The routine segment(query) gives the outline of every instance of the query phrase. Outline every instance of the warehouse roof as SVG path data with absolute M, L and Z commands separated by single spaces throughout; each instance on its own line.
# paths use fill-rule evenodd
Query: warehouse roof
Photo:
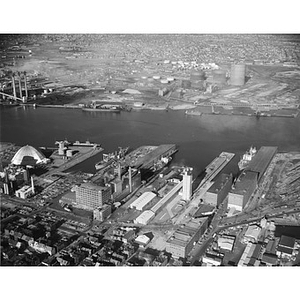
M 216 193 L 221 190 L 225 186 L 228 181 L 228 180 L 232 179 L 232 175 L 222 173 L 213 184 L 208 190 L 207 192 L 212 193 Z
M 284 235 L 282 235 L 279 242 L 278 246 L 281 246 L 289 248 L 294 248 L 295 242 L 295 238 L 286 236 Z
M 152 192 L 145 192 L 132 203 L 131 202 L 130 208 L 136 208 L 138 210 L 142 210 L 150 201 L 156 197 L 156 194 Z
M 241 174 L 235 184 L 234 188 L 232 188 L 230 192 L 236 194 L 241 194 L 241 195 L 245 194 L 248 190 L 250 188 L 251 188 L 253 183 L 256 182 L 257 182 L 257 173 L 249 171 L 248 171 Z
M 261 173 L 265 172 L 266 169 L 272 159 L 276 153 L 277 149 L 277 147 L 270 147 L 262 146 L 257 153 L 250 162 L 246 170 L 250 170 L 251 171 Z
M 149 210 L 147 210 L 142 213 L 136 218 L 136 222 L 142 224 L 147 224 L 152 217 L 155 216 L 155 213 Z

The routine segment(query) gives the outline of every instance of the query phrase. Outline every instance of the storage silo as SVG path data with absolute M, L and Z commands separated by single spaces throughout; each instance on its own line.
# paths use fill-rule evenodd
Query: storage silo
M 245 80 L 246 66 L 245 64 L 232 64 L 231 67 L 230 84 L 231 85 L 237 86 L 241 86 L 245 84 Z
M 226 70 L 216 69 L 218 70 L 213 70 L 212 74 L 213 76 L 213 82 L 217 84 L 226 84 L 227 82 L 226 74 Z
M 205 73 L 201 71 L 193 71 L 190 75 L 190 80 L 192 81 L 196 81 L 205 80 Z

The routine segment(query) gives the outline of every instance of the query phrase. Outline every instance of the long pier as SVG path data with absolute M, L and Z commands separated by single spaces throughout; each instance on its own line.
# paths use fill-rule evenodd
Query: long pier
M 206 174 L 204 178 L 196 189 L 194 193 L 196 193 L 203 185 L 209 181 L 213 180 L 225 167 L 234 157 L 235 155 L 234 153 L 224 152 L 222 152 L 219 156 L 214 159 L 206 168 Z

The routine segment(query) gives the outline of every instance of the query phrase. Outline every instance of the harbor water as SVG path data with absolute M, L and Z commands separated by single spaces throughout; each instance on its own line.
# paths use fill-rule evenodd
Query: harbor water
M 261 118 L 224 115 L 205 115 L 199 116 L 185 115 L 184 111 L 142 111 L 122 112 L 118 114 L 102 112 L 85 112 L 80 110 L 57 108 L 44 108 L 14 107 L 6 108 L 2 107 L 0 111 L 1 115 L 1 133 L 0 138 L 2 142 L 11 142 L 20 146 L 28 144 L 37 147 L 55 147 L 55 141 L 66 139 L 70 141 L 88 141 L 101 144 L 104 149 L 103 153 L 114 151 L 119 147 L 128 147 L 132 150 L 142 145 L 176 144 L 179 150 L 175 155 L 172 161 L 172 165 L 184 165 L 193 167 L 195 176 L 201 173 L 210 162 L 223 151 L 236 153 L 235 158 L 223 171 L 236 173 L 238 169 L 237 164 L 244 152 L 252 145 L 258 148 L 262 146 L 278 146 L 278 151 L 300 151 L 300 117 L 294 118 Z M 95 163 L 103 158 L 101 153 L 74 167 L 74 171 L 79 170 L 91 173 L 95 172 Z

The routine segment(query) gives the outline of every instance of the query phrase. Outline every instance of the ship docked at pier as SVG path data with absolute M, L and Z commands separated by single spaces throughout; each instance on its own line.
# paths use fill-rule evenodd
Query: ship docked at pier
M 249 150 L 246 151 L 243 155 L 241 159 L 238 163 L 239 170 L 241 171 L 245 169 L 256 154 L 257 151 L 256 148 L 251 146 Z
M 96 170 L 100 170 L 112 163 L 113 163 L 113 161 L 119 162 L 120 160 L 124 159 L 125 155 L 128 153 L 129 147 L 124 148 L 120 147 L 119 146 L 119 151 L 112 152 L 107 154 L 103 154 L 103 160 L 95 164 L 95 166 Z

